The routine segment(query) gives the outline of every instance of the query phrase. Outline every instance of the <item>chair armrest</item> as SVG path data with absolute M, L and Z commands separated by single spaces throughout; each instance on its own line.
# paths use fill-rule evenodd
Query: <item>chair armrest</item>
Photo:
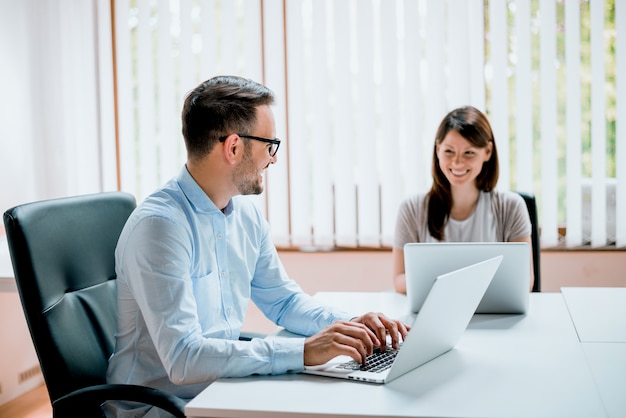
M 116 384 L 102 384 L 76 390 L 60 398 L 53 402 L 53 408 L 55 417 L 77 416 L 104 416 L 100 407 L 104 402 L 114 400 L 136 402 L 157 407 L 179 418 L 185 418 L 184 409 L 186 402 L 179 398 L 171 394 L 152 388 L 138 385 Z
M 263 339 L 268 336 L 267 335 L 262 333 L 252 332 L 241 332 L 239 338 L 239 340 L 244 341 L 249 341 L 253 339 L 254 338 L 258 338 Z

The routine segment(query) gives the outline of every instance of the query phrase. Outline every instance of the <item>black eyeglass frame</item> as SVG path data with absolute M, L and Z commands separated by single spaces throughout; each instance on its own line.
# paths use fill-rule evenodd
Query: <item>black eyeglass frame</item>
M 274 157 L 276 154 L 280 146 L 281 140 L 277 138 L 272 139 L 249 135 L 245 134 L 241 134 L 237 133 L 238 136 L 244 138 L 256 140 L 262 142 L 268 143 L 276 146 L 275 148 L 271 147 L 268 150 L 270 157 Z M 218 138 L 220 142 L 224 142 L 229 135 Z M 273 148 L 273 153 L 272 151 Z

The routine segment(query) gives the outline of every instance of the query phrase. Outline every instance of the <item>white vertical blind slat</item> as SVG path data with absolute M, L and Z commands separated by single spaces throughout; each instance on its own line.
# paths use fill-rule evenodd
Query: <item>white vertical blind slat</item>
M 217 29 L 216 4 L 216 0 L 201 0 L 200 5 L 200 19 L 202 23 L 200 26 L 200 31 L 202 50 L 200 58 L 200 71 L 202 80 L 206 80 L 217 74 L 217 41 L 219 38 Z
M 616 66 L 615 70 L 616 84 L 616 135 L 615 139 L 616 151 L 615 159 L 616 171 L 615 196 L 616 194 L 616 247 L 626 247 L 626 136 L 626 1 L 622 0 L 617 0 L 615 4 L 615 26 L 617 35 L 616 40 Z
M 570 0 L 565 3 L 565 44 L 567 100 L 566 115 L 566 234 L 566 246 L 578 246 L 582 244 L 583 237 L 582 232 L 582 198 L 581 181 L 582 177 L 581 166 L 581 98 L 580 75 L 580 2 L 576 0 Z
M 508 53 L 507 42 L 508 36 L 506 3 L 501 1 L 489 1 L 489 13 L 492 81 L 491 82 L 491 105 L 489 113 L 492 129 L 497 147 L 500 169 L 498 187 L 505 190 L 510 188 L 510 157 L 508 112 L 508 88 L 507 71 Z
M 263 82 L 262 50 L 261 13 L 260 0 L 254 1 L 246 1 L 239 6 L 243 9 L 243 22 L 242 26 L 243 36 L 242 44 L 243 50 L 243 56 L 241 60 L 241 69 L 238 74 L 242 73 L 245 77 Z
M 185 94 L 192 90 L 198 83 L 197 71 L 193 54 L 193 29 L 195 25 L 192 14 L 192 2 L 188 1 L 183 1 L 178 3 L 179 11 L 178 25 L 177 32 L 179 37 L 178 42 L 178 58 L 177 62 L 178 66 L 177 71 L 179 79 L 181 101 L 178 103 L 179 109 L 182 108 L 183 98 Z
M 287 52 L 289 108 L 289 133 L 290 185 L 291 243 L 295 246 L 308 246 L 312 244 L 311 238 L 311 181 L 307 158 L 308 150 L 309 134 L 305 117 L 306 112 L 304 96 L 306 97 L 304 73 L 306 73 L 305 68 L 303 45 L 304 41 L 302 11 L 302 0 L 296 0 L 285 3 L 287 15 Z
M 55 94 L 40 89 L 49 82 L 38 73 L 30 70 L 43 65 L 47 50 L 54 53 L 49 42 L 50 38 L 44 32 L 44 23 L 47 19 L 44 6 L 30 2 L 3 2 L 3 12 L 0 16 L 0 47 L 5 57 L 12 57 L 10 63 L 4 60 L 0 68 L 0 89 L 2 96 L 0 103 L 0 179 L 0 207 L 4 210 L 28 201 L 40 199 L 42 183 L 38 175 L 40 170 L 45 172 L 44 165 L 47 158 L 47 150 L 42 148 L 38 142 L 45 143 L 44 136 L 47 131 L 45 124 L 48 120 L 58 116 L 59 107 L 48 107 L 49 103 L 54 103 Z M 36 44 L 40 53 L 31 55 L 30 45 L 19 41 L 25 39 Z M 30 123 L 33 113 L 39 117 L 38 123 Z M 19 112 L 18 109 L 30 108 L 31 112 Z M 38 94 L 38 102 L 33 102 L 34 93 Z M 15 181 L 15 176 L 19 171 L 19 181 Z M 46 65 L 46 76 L 50 73 Z M 18 137 L 20 141 L 10 141 Z M 10 153 L 6 150 L 10 143 Z
M 111 10 L 108 3 L 102 2 L 95 2 L 97 18 L 97 27 L 98 81 L 97 79 L 100 118 L 99 128 L 102 175 L 102 191 L 117 190 L 116 150 L 114 100 L 113 55 L 112 47 Z
M 374 53 L 373 46 L 375 42 L 372 29 L 374 25 L 374 8 L 373 1 L 358 2 L 357 15 L 357 57 L 358 73 L 356 77 L 356 88 L 358 99 L 356 109 L 357 130 L 356 167 L 356 182 L 358 189 L 358 207 L 357 211 L 359 242 L 361 246 L 379 246 L 380 242 L 379 177 L 377 171 L 377 155 L 376 138 L 378 134 L 376 127 L 376 108 L 377 102 L 375 92 L 376 81 L 374 77 Z
M 264 0 L 263 14 L 261 18 L 265 21 L 264 28 L 264 48 L 265 84 L 275 92 L 275 100 L 274 111 L 277 135 L 282 141 L 277 156 L 277 162 L 266 171 L 266 186 L 265 195 L 267 199 L 268 220 L 271 226 L 275 245 L 284 247 L 289 246 L 289 220 L 288 157 L 287 153 L 290 145 L 287 140 L 286 107 L 287 101 L 285 85 L 285 68 L 284 63 L 285 59 L 284 42 L 285 38 L 282 0 Z
M 401 185 L 397 182 L 401 176 L 398 161 L 399 156 L 396 147 L 389 145 L 393 140 L 399 137 L 399 116 L 401 112 L 401 106 L 399 106 L 399 82 L 398 66 L 399 58 L 397 28 L 397 12 L 398 0 L 393 0 L 385 2 L 380 11 L 381 44 L 380 53 L 380 61 L 382 65 L 381 84 L 380 88 L 381 96 L 381 136 L 378 146 L 378 152 L 381 156 L 381 191 L 380 195 L 381 203 L 381 244 L 388 246 L 392 244 L 395 223 L 396 211 L 399 204 Z
M 77 185 L 75 190 L 78 194 L 95 192 L 101 189 L 102 185 L 101 170 L 92 171 L 92 167 L 100 167 L 100 161 L 98 157 L 101 148 L 100 145 L 102 138 L 98 138 L 99 111 L 98 71 L 98 52 L 94 47 L 97 43 L 97 17 L 95 4 L 75 1 L 74 7 L 84 19 L 77 18 L 75 22 L 78 32 L 74 41 L 78 43 L 78 48 L 81 52 L 75 67 L 76 71 L 83 66 L 81 77 L 74 78 L 74 86 L 73 90 L 76 95 L 76 99 L 73 104 L 76 110 L 72 115 L 74 124 L 76 124 L 75 116 L 81 108 L 83 112 L 82 123 L 76 125 L 78 129 L 73 137 L 74 146 L 80 157 L 75 160 L 69 160 L 75 162 Z M 81 78 L 81 84 L 76 84 L 77 78 Z M 80 139 L 90 137 L 92 140 L 85 141 Z
M 262 46 L 261 17 L 260 0 L 252 1 L 240 2 L 238 10 L 238 21 L 243 22 L 238 25 L 241 35 L 241 43 L 242 49 L 239 54 L 237 62 L 239 68 L 235 74 L 263 83 Z M 257 206 L 263 215 L 267 219 L 266 204 L 265 205 L 266 196 L 265 191 L 261 194 L 248 196 Z
M 425 108 L 425 126 L 426 138 L 430 137 L 434 141 L 436 130 L 441 120 L 449 109 L 445 100 L 445 86 L 446 84 L 443 70 L 445 67 L 445 50 L 444 46 L 445 38 L 445 3 L 439 0 L 427 0 L 426 36 L 425 61 L 427 65 L 427 78 L 424 82 L 427 87 L 425 92 L 425 96 L 428 104 Z M 432 181 L 429 177 L 428 184 Z M 429 148 L 432 148 L 432 142 Z
M 68 88 L 73 81 L 73 74 L 75 61 L 69 53 L 76 47 L 70 43 L 76 34 L 71 25 L 73 11 L 69 13 L 62 13 L 60 5 L 55 5 L 53 9 L 55 20 L 55 26 L 59 29 L 59 34 L 57 40 L 59 44 L 61 58 L 59 61 L 60 87 L 61 85 L 60 93 L 57 100 L 62 108 L 72 108 L 74 98 L 72 90 Z M 76 160 L 76 150 L 72 145 L 70 139 L 74 134 L 75 127 L 71 121 L 72 117 L 70 112 L 63 112 L 57 122 L 58 129 L 56 130 L 59 140 L 59 148 L 65 152 L 55 154 L 53 160 L 58 165 L 63 164 L 63 156 L 67 155 L 70 160 Z M 60 184 L 64 190 L 75 190 L 75 186 L 71 180 L 76 177 L 75 168 L 73 165 L 68 171 L 69 176 L 59 173 Z M 59 28 L 64 28 L 63 32 Z
M 485 48 L 484 5 L 483 0 L 469 0 L 467 3 L 467 16 L 468 32 L 467 37 L 469 42 L 468 57 L 469 66 L 468 64 L 469 103 L 481 110 L 486 108 L 486 100 L 484 72 Z
M 115 4 L 116 40 L 117 85 L 118 93 L 118 122 L 120 157 L 121 189 L 133 193 L 137 193 L 137 184 L 135 134 L 134 106 L 133 97 L 133 85 L 131 48 L 130 7 L 129 0 L 117 0 Z
M 336 244 L 340 246 L 357 247 L 357 227 L 355 214 L 357 205 L 353 170 L 355 150 L 358 142 L 355 134 L 354 123 L 351 110 L 354 106 L 353 100 L 351 56 L 351 29 L 354 23 L 351 19 L 344 18 L 350 15 L 350 0 L 334 0 L 333 28 L 334 40 L 332 53 L 333 61 L 332 69 L 333 123 L 333 148 L 334 196 L 334 209 Z
M 470 87 L 469 78 L 470 73 L 469 56 L 470 51 L 469 42 L 468 2 L 465 0 L 452 0 L 448 2 L 447 30 L 448 34 L 447 39 L 447 62 L 449 86 L 448 87 L 448 108 L 451 109 L 466 105 L 471 104 L 469 91 Z
M 541 188 L 542 243 L 549 246 L 557 245 L 558 241 L 558 230 L 556 205 L 557 201 L 557 173 L 556 122 L 556 73 L 554 64 L 556 60 L 556 9 L 554 0 L 540 0 L 540 56 L 541 112 L 540 129 L 541 141 Z
M 172 117 L 179 108 L 175 93 L 174 73 L 171 32 L 172 20 L 168 0 L 160 0 L 158 4 L 157 39 L 157 81 L 158 88 L 157 103 L 157 141 L 159 148 L 159 165 L 158 174 L 159 184 L 165 182 L 179 170 L 184 162 L 182 154 L 179 150 L 182 140 L 180 136 L 180 131 L 175 128 L 180 126 L 179 119 Z
M 62 108 L 71 110 L 64 113 L 64 140 L 66 144 L 66 161 L 73 163 L 65 165 L 67 190 L 74 194 L 90 193 L 96 191 L 93 187 L 101 187 L 100 170 L 92 170 L 99 165 L 99 140 L 96 136 L 98 123 L 97 84 L 97 56 L 94 48 L 96 44 L 95 15 L 95 7 L 93 3 L 73 0 L 71 10 L 60 13 L 62 52 L 68 54 L 62 61 L 63 93 L 62 98 L 67 101 Z M 78 113 L 82 116 L 77 118 Z
M 592 170 L 591 235 L 591 246 L 596 247 L 606 245 L 606 219 L 606 190 L 607 186 L 606 161 L 606 123 L 605 114 L 606 106 L 604 90 L 605 77 L 604 50 L 604 0 L 590 0 L 591 29 L 590 41 L 591 49 L 591 70 L 592 74 L 591 111 Z
M 31 193 L 23 197 L 32 197 L 39 196 L 36 189 L 40 188 L 46 191 L 41 194 L 45 199 L 55 195 L 56 190 L 51 182 L 57 182 L 60 174 L 53 165 L 54 161 L 50 161 L 48 157 L 56 140 L 55 129 L 60 118 L 58 113 L 42 111 L 39 123 L 35 124 L 26 124 L 25 128 L 30 135 L 31 140 L 24 144 L 24 163 L 27 163 L 28 157 L 34 159 L 23 183 L 31 183 Z M 14 75 L 19 76 L 19 72 L 24 73 L 30 65 L 45 66 L 47 75 L 53 79 L 59 79 L 61 70 L 55 65 L 58 61 L 54 53 L 58 48 L 56 36 L 59 32 L 52 24 L 53 20 L 53 3 L 48 2 L 42 3 L 39 9 L 35 5 L 22 3 L 25 7 L 24 14 L 31 16 L 33 21 L 31 37 L 33 41 L 45 46 L 40 53 L 28 58 L 23 55 L 21 68 Z M 47 93 L 41 97 L 38 109 L 52 108 L 55 98 L 60 97 L 60 83 L 53 83 Z M 31 93 L 43 88 L 45 84 L 43 79 L 33 77 L 29 92 Z M 0 66 L 3 70 L 11 69 L 11 66 Z M 8 154 L 3 153 L 5 161 Z M 12 201 L 15 205 L 21 202 Z M 1 30 L 7 30 L 3 26 Z M 5 89 L 4 94 L 8 94 Z M 15 96 L 18 92 L 13 92 Z
M 313 245 L 325 247 L 334 245 L 332 172 L 328 166 L 328 159 L 339 157 L 328 153 L 331 146 L 329 118 L 327 117 L 329 89 L 328 70 L 327 58 L 328 54 L 327 24 L 326 11 L 327 2 L 322 2 L 312 9 L 311 53 L 312 53 L 309 66 L 310 70 L 308 83 L 312 98 L 311 121 L 311 131 L 312 135 L 310 149 L 313 190 L 313 228 L 314 232 Z
M 219 21 L 221 26 L 221 43 L 219 52 L 221 56 L 219 72 L 223 74 L 238 74 L 239 66 L 237 50 L 241 41 L 241 37 L 237 22 L 237 9 L 238 1 L 229 0 L 231 1 L 220 1 L 220 9 L 221 13 L 219 17 Z
M 404 11 L 404 87 L 401 93 L 403 97 L 403 117 L 400 129 L 400 148 L 397 153 L 401 159 L 402 168 L 405 175 L 397 180 L 404 182 L 402 197 L 405 198 L 413 194 L 426 189 L 429 179 L 431 138 L 431 133 L 425 131 L 424 114 L 425 114 L 422 85 L 422 58 L 423 40 L 421 34 L 422 26 L 420 16 L 419 3 L 412 0 L 404 0 Z
M 518 190 L 530 192 L 534 190 L 533 183 L 534 163 L 533 159 L 534 151 L 534 141 L 532 111 L 533 107 L 531 94 L 532 90 L 531 69 L 532 60 L 531 53 L 531 21 L 530 0 L 517 0 L 516 6 L 514 36 L 516 41 L 514 45 L 516 58 L 515 71 L 515 108 L 516 168 L 516 179 L 514 187 Z
M 145 197 L 159 185 L 157 163 L 158 159 L 157 150 L 158 145 L 155 140 L 156 136 L 155 99 L 155 86 L 152 14 L 150 8 L 139 8 L 137 35 L 137 73 L 141 75 L 137 78 L 138 110 L 139 146 L 141 151 L 139 155 L 139 167 L 141 171 L 140 184 L 140 196 Z
M 75 74 L 76 66 L 76 60 L 80 54 L 70 54 L 70 51 L 80 50 L 74 42 L 76 38 L 76 33 L 73 22 L 76 17 L 76 10 L 72 9 L 69 13 L 63 13 L 59 4 L 54 6 L 55 11 L 56 23 L 59 27 L 59 33 L 58 38 L 60 45 L 61 59 L 59 60 L 61 93 L 58 98 L 62 108 L 72 109 L 76 102 L 77 96 L 74 89 L 69 88 L 72 84 L 81 85 L 80 74 Z M 61 157 L 66 154 L 70 161 L 77 161 L 77 148 L 72 146 L 71 137 L 75 135 L 76 131 L 80 129 L 72 120 L 74 117 L 72 112 L 64 112 L 59 121 L 59 128 L 57 132 L 61 141 L 61 147 L 64 151 L 64 154 L 59 153 L 55 155 L 55 159 L 62 163 Z M 76 186 L 72 181 L 77 177 L 76 166 L 72 165 L 69 169 L 68 175 L 65 175 L 62 183 L 65 190 L 76 191 Z M 82 120 L 77 122 L 82 125 Z M 78 77 L 77 81 L 74 77 Z

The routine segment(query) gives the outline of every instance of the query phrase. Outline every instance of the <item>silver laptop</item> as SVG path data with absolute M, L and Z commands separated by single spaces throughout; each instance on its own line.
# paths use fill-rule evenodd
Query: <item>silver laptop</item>
M 363 367 L 348 356 L 338 356 L 323 365 L 305 368 L 303 373 L 376 383 L 386 383 L 414 369 L 451 350 L 457 343 L 464 332 L 503 258 L 499 256 L 438 276 L 435 280 L 425 299 L 420 312 L 416 315 L 409 333 L 398 350 L 389 349 L 385 352 L 375 353 L 369 357 Z M 384 367 L 374 366 L 372 362 L 383 356 L 391 357 L 388 365 Z
M 407 294 L 411 311 L 415 313 L 419 311 L 423 304 L 435 278 L 441 274 L 482 260 L 500 255 L 504 256 L 503 260 L 483 298 L 478 306 L 476 313 L 516 314 L 523 314 L 527 311 L 529 300 L 531 273 L 530 247 L 528 243 L 498 242 L 486 243 L 409 243 L 404 246 L 404 253 Z

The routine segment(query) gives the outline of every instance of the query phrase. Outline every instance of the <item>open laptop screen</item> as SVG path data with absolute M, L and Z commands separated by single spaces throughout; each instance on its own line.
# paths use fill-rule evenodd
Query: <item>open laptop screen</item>
M 468 243 L 440 243 L 409 243 L 405 245 L 404 252 L 407 294 L 412 313 L 419 311 L 429 290 L 437 276 L 492 257 L 503 255 L 503 260 L 483 298 L 475 313 L 520 314 L 525 313 L 528 307 L 531 277 L 530 272 L 531 265 L 530 254 L 530 247 L 528 243 L 499 242 L 481 243 L 474 242 Z

